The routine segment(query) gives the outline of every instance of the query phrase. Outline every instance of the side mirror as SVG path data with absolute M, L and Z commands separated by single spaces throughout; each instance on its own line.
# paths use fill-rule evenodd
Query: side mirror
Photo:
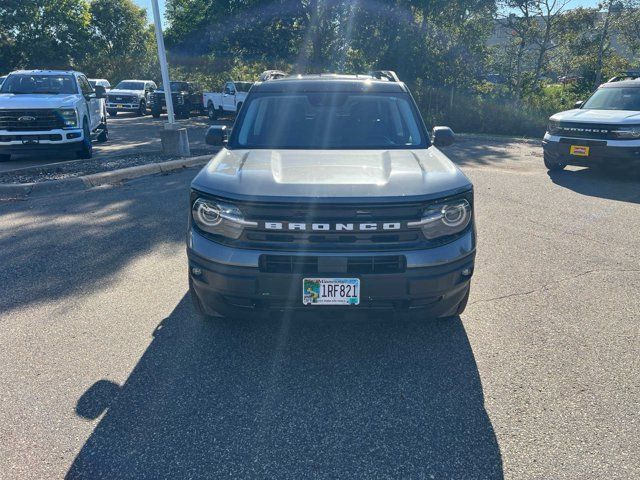
M 223 125 L 214 125 L 209 128 L 206 133 L 205 140 L 206 144 L 214 146 L 222 146 L 226 145 L 228 137 L 228 130 L 227 126 Z
M 455 139 L 455 135 L 451 128 L 443 126 L 437 126 L 433 128 L 432 136 L 432 140 L 433 144 L 437 147 L 445 147 L 453 144 Z
M 584 102 L 585 101 L 576 101 L 574 105 L 574 109 L 580 109 Z
M 97 84 L 94 88 L 95 94 L 95 98 L 100 99 L 106 98 L 106 91 L 105 87 L 98 85 Z

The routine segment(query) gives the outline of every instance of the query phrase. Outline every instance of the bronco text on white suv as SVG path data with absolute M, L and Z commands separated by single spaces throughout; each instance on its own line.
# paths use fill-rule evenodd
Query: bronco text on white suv
M 79 72 L 72 71 L 32 70 L 30 71 L 17 71 L 10 74 L 0 88 L 0 160 L 8 160 L 12 154 L 57 151 L 64 150 L 73 152 L 80 158 L 90 158 L 92 154 L 92 136 L 102 143 L 108 139 L 107 123 L 104 103 L 105 89 L 97 85 L 95 90 L 91 87 L 85 75 Z
M 372 76 L 297 76 L 254 84 L 227 140 L 226 126 L 210 126 L 206 142 L 224 147 L 192 181 L 188 246 L 190 292 L 197 311 L 205 317 L 219 315 L 230 316 L 286 309 L 345 309 L 352 311 L 379 309 L 440 317 L 460 315 L 467 305 L 476 249 L 472 183 L 437 147 L 451 144 L 454 132 L 445 127 L 436 127 L 431 139 L 407 87 L 391 72 L 374 72 Z
M 604 84 L 585 102 L 577 102 L 575 109 L 558 113 L 550 117 L 546 133 L 543 140 L 544 164 L 551 171 L 563 170 L 566 165 L 589 166 L 611 166 L 616 165 L 626 167 L 640 167 L 640 79 L 632 80 L 614 81 Z

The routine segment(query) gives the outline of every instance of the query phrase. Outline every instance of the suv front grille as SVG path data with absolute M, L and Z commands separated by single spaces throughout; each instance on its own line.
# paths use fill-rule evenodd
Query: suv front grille
M 15 131 L 44 131 L 56 129 L 61 129 L 65 127 L 63 118 L 59 114 L 57 110 L 51 109 L 37 109 L 33 110 L 11 109 L 0 110 L 0 130 Z
M 268 273 L 287 273 L 310 274 L 328 273 L 337 274 L 387 274 L 404 272 L 406 265 L 406 259 L 403 255 L 380 256 L 351 256 L 343 258 L 343 262 L 334 263 L 337 267 L 326 269 L 321 269 L 322 257 L 312 256 L 268 255 L 261 255 L 260 260 L 260 271 Z
M 604 124 L 583 123 L 571 122 L 561 122 L 554 132 L 554 135 L 578 138 L 585 138 L 603 140 L 616 138 L 610 133 L 620 126 Z

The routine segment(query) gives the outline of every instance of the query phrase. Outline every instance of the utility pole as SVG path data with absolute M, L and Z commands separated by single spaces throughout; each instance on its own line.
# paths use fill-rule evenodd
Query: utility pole
M 602 77 L 602 62 L 603 58 L 604 48 L 608 34 L 609 25 L 611 13 L 619 13 L 622 9 L 622 5 L 620 3 L 616 3 L 615 4 L 613 0 L 609 0 L 602 34 L 600 38 L 598 54 L 596 68 L 596 76 L 594 88 L 598 88 L 601 83 Z
M 170 81 L 163 36 L 158 0 L 151 0 L 155 27 L 155 32 L 157 43 L 159 61 L 160 65 L 165 98 L 169 124 L 175 124 L 175 118 L 170 85 Z
M 158 0 L 151 0 L 154 19 L 155 30 L 158 52 L 158 57 L 160 65 L 166 106 L 168 118 L 168 122 L 164 124 L 164 128 L 160 130 L 160 135 L 163 153 L 170 155 L 190 156 L 190 149 L 187 130 L 175 123 L 174 107 L 172 101 L 172 94 L 163 36 Z

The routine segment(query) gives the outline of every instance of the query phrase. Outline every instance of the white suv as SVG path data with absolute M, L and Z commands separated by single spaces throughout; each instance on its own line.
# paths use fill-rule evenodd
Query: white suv
M 11 154 L 64 150 L 74 152 L 78 158 L 92 158 L 92 137 L 103 143 L 108 139 L 106 113 L 104 105 L 105 89 L 99 86 L 92 88 L 84 74 L 75 71 L 43 70 L 13 71 L 6 79 L 0 88 L 0 160 L 6 161 L 10 159 Z
M 150 94 L 158 88 L 155 82 L 147 80 L 124 80 L 115 85 L 117 86 L 108 92 L 107 103 L 107 110 L 110 116 L 115 116 L 120 112 L 132 112 L 142 116 L 146 115 Z

